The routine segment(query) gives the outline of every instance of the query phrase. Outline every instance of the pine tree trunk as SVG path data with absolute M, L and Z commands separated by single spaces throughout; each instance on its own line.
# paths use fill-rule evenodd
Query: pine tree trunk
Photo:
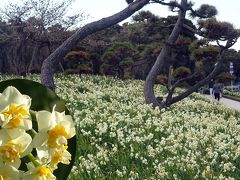
M 155 107 L 157 106 L 161 108 L 165 107 L 165 104 L 157 100 L 157 99 L 154 93 L 154 85 L 157 77 L 160 73 L 162 70 L 163 66 L 168 59 L 169 57 L 169 53 L 171 52 L 171 48 L 170 46 L 174 44 L 178 38 L 180 34 L 182 25 L 185 18 L 187 5 L 187 0 L 182 0 L 181 2 L 181 6 L 182 8 L 179 13 L 178 19 L 175 25 L 173 30 L 170 35 L 165 45 L 162 49 L 156 61 L 148 75 L 145 82 L 144 89 L 144 94 L 146 103 L 151 104 Z
M 64 55 L 68 52 L 82 40 L 86 37 L 91 34 L 109 27 L 122 21 L 129 17 L 135 12 L 142 8 L 145 5 L 149 3 L 149 0 L 136 0 L 135 2 L 131 3 L 128 7 L 121 11 L 120 12 L 108 17 L 88 24 L 84 26 L 69 38 L 59 47 L 46 59 L 44 60 L 41 71 L 41 83 L 53 90 L 55 90 L 55 86 L 53 78 L 56 69 L 54 68 L 58 66 L 60 60 L 64 57 Z

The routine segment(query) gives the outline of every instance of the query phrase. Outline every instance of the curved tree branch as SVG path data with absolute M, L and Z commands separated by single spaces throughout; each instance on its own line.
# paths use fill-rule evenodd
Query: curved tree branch
M 187 90 L 179 95 L 175 97 L 174 97 L 168 102 L 169 104 L 167 105 L 171 106 L 170 105 L 175 103 L 183 99 L 199 89 L 200 87 L 204 85 L 216 76 L 219 72 L 219 70 L 223 63 L 224 58 L 222 58 L 222 54 L 229 48 L 225 47 L 223 49 L 222 47 L 217 58 L 217 63 L 215 67 L 211 73 L 206 77 Z
M 70 51 L 73 47 L 77 45 L 78 42 L 82 40 L 89 35 L 109 27 L 120 22 L 125 19 L 129 17 L 134 13 L 139 10 L 147 4 L 149 3 L 149 0 L 136 0 L 135 2 L 131 3 L 123 10 L 111 16 L 90 23 L 84 26 L 77 31 L 52 53 L 48 58 L 44 60 L 41 70 L 41 82 L 48 87 L 53 90 L 55 90 L 55 86 L 53 78 L 53 76 L 56 70 L 55 69 L 60 61 L 68 51 Z
M 193 29 L 193 28 L 185 24 L 181 25 L 184 26 L 182 27 L 198 35 L 203 37 L 208 38 L 204 33 L 205 32 L 201 32 L 203 31 L 197 29 Z
M 178 3 L 173 1 L 169 2 L 164 2 L 164 0 L 151 0 L 155 3 L 159 3 L 157 4 L 165 5 L 171 7 L 178 8 L 182 10 L 184 10 L 184 7 Z
M 169 90 L 168 95 L 166 99 L 166 105 L 167 107 L 171 105 L 171 102 L 173 94 L 176 88 L 180 86 L 180 85 L 186 81 L 191 79 L 195 77 L 200 73 L 198 72 L 196 72 L 184 78 L 180 79 L 172 85 L 171 89 Z
M 157 106 L 161 108 L 162 108 L 165 106 L 163 102 L 159 102 L 155 96 L 154 93 L 154 86 L 156 79 L 157 76 L 161 71 L 166 60 L 169 56 L 170 50 L 171 52 L 171 47 L 169 47 L 169 44 L 174 44 L 179 36 L 181 31 L 182 25 L 184 21 L 186 15 L 187 5 L 187 0 L 182 0 L 181 2 L 181 6 L 185 8 L 183 9 L 181 9 L 179 13 L 178 19 L 174 28 L 168 39 L 166 44 L 165 45 L 162 49 L 154 65 L 148 75 L 145 82 L 144 87 L 144 94 L 146 103 L 150 104 L 151 102 L 155 108 Z
M 217 41 L 216 42 L 220 47 L 224 47 L 224 46 L 223 46 L 218 42 L 220 41 L 228 41 L 229 46 L 228 44 L 228 46 L 225 46 L 227 48 L 231 47 L 231 46 L 237 42 L 237 39 L 233 39 L 230 41 L 227 40 L 229 40 L 229 37 L 225 36 L 218 37 L 218 39 L 212 39 L 207 36 L 207 34 L 202 31 L 198 29 L 195 29 L 185 24 L 182 25 L 183 27 L 184 28 L 202 37 L 207 38 L 213 41 Z

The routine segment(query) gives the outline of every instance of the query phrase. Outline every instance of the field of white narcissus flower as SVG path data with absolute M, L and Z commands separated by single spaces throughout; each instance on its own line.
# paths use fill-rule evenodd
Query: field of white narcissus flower
M 240 92 L 238 91 L 232 91 L 228 89 L 224 89 L 224 94 L 227 95 L 233 96 L 236 97 L 240 97 Z
M 154 109 L 144 103 L 143 90 L 143 81 L 130 80 L 122 81 L 114 78 L 97 76 L 62 75 L 58 75 L 55 79 L 58 88 L 56 92 L 65 102 L 77 125 L 76 130 L 77 138 L 78 142 L 76 160 L 71 174 L 70 179 L 162 179 L 240 179 L 240 113 L 236 111 L 226 108 L 218 102 L 211 102 L 200 95 L 196 93 L 167 109 L 162 110 Z M 156 94 L 163 97 L 165 92 L 162 87 L 156 86 Z M 32 76 L 30 79 L 39 81 L 39 76 Z

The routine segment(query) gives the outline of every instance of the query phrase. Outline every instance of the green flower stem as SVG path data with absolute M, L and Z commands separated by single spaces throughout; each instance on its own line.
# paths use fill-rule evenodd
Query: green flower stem
M 29 111 L 32 119 L 32 121 L 36 121 L 36 111 L 34 111 L 30 109 Z
M 30 130 L 34 137 L 37 133 L 34 129 L 32 129 Z
M 32 154 L 33 153 L 30 153 L 27 155 L 30 160 L 34 165 L 36 167 L 38 167 L 40 164 Z

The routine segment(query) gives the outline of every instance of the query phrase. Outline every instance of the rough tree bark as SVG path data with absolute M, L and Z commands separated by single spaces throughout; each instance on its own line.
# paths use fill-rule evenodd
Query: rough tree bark
M 211 39 L 216 41 L 220 49 L 218 55 L 217 59 L 217 63 L 214 69 L 206 77 L 195 84 L 191 87 L 187 89 L 183 92 L 176 96 L 173 95 L 177 87 L 187 81 L 197 76 L 197 72 L 185 78 L 180 79 L 171 86 L 169 86 L 168 90 L 168 94 L 165 100 L 156 97 L 154 93 L 154 86 L 157 76 L 161 73 L 164 63 L 167 62 L 173 46 L 178 38 L 182 27 L 186 28 L 191 31 L 203 37 L 208 38 L 208 31 L 204 32 L 199 29 L 197 30 L 192 29 L 186 25 L 185 25 L 183 20 L 185 19 L 186 13 L 189 10 L 199 17 L 206 18 L 212 17 L 217 11 L 210 7 L 213 11 L 208 11 L 212 13 L 205 13 L 204 15 L 198 14 L 198 12 L 193 10 L 188 4 L 188 0 L 181 0 L 181 5 L 174 5 L 179 8 L 179 12 L 178 19 L 170 35 L 160 53 L 156 61 L 146 79 L 144 89 L 145 100 L 149 105 L 151 102 L 154 107 L 164 108 L 169 106 L 185 98 L 190 95 L 201 87 L 206 84 L 219 73 L 219 69 L 223 63 L 223 55 L 225 51 L 235 44 L 237 40 L 240 35 L 240 31 L 233 28 L 230 23 L 228 26 L 229 30 L 224 32 L 220 35 L 216 33 L 216 36 L 213 35 L 214 33 L 213 29 L 210 28 L 211 34 L 210 32 Z M 221 24 L 220 22 L 217 30 L 226 28 L 226 21 L 224 25 L 221 29 Z M 226 42 L 225 47 L 218 42 L 221 41 Z M 160 4 L 169 5 L 169 3 L 162 2 L 159 1 Z
M 31 73 L 37 70 L 36 65 L 39 60 L 39 53 L 41 45 L 41 43 L 37 42 L 36 42 L 34 46 L 32 55 L 30 63 L 28 69 L 28 73 Z
M 86 37 L 91 34 L 109 27 L 120 22 L 125 19 L 129 17 L 134 13 L 139 10 L 147 4 L 148 4 L 150 0 L 136 0 L 123 10 L 113 15 L 94 22 L 92 22 L 86 25 L 81 28 L 74 34 L 69 38 L 51 54 L 48 58 L 44 60 L 41 70 L 41 83 L 53 90 L 55 90 L 55 86 L 53 78 L 55 72 L 55 68 L 59 63 L 59 62 L 64 56 L 67 52 L 68 52 L 82 40 Z
M 154 93 L 154 86 L 157 76 L 158 75 L 159 75 L 167 58 L 169 58 L 169 54 L 171 50 L 171 48 L 170 46 L 174 44 L 178 38 L 180 34 L 183 23 L 186 15 L 187 7 L 187 0 L 182 0 L 181 3 L 181 7 L 183 7 L 179 10 L 179 14 L 178 19 L 174 27 L 174 28 L 161 51 L 156 61 L 148 75 L 145 82 L 144 89 L 144 94 L 146 103 L 150 104 L 151 102 L 155 108 L 157 105 L 158 107 L 162 108 L 166 105 L 165 104 L 157 100 Z

